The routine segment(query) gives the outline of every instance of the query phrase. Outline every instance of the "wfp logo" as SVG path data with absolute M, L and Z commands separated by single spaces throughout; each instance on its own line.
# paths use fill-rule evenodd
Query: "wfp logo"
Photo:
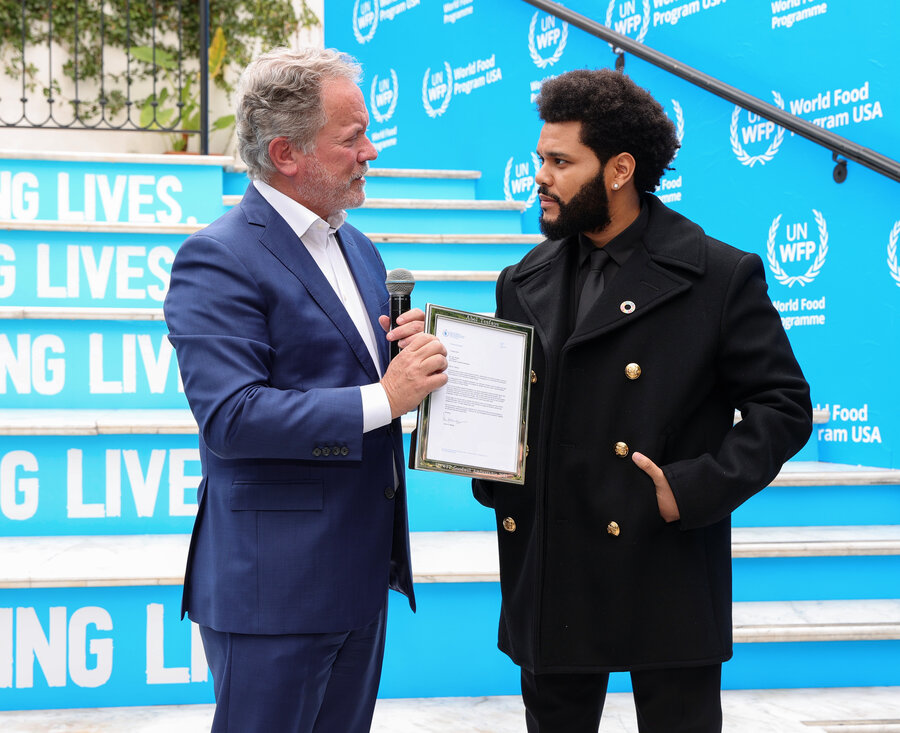
M 818 244 L 810 235 L 809 221 L 787 224 L 785 228 L 786 241 L 776 244 L 782 214 L 778 215 L 773 221 L 768 234 L 767 257 L 770 269 L 778 282 L 789 287 L 798 283 L 802 286 L 809 284 L 818 276 L 825 262 L 828 250 L 828 235 L 826 222 L 821 212 L 812 209 L 818 234 Z M 801 264 L 812 262 L 803 274 L 791 275 L 786 272 L 783 266 Z
M 429 117 L 435 118 L 444 114 L 448 107 L 453 93 L 452 78 L 452 69 L 449 63 L 445 61 L 443 70 L 432 72 L 430 67 L 426 68 L 422 84 L 422 100 L 424 108 Z
M 358 43 L 363 44 L 371 40 L 374 36 L 377 29 L 379 14 L 379 0 L 355 0 L 353 8 L 352 21 L 353 33 Z
M 394 114 L 397 103 L 399 88 L 396 71 L 392 68 L 389 77 L 379 79 L 377 75 L 373 77 L 370 92 L 370 108 L 376 121 L 382 123 L 388 121 Z
M 730 140 L 733 152 L 737 158 L 743 165 L 753 167 L 757 162 L 763 165 L 773 159 L 781 145 L 784 137 L 784 129 L 767 120 L 761 118 L 756 114 L 748 112 L 749 125 L 739 126 L 739 120 L 742 110 L 741 106 L 735 106 L 732 116 L 730 130 Z M 753 144 L 757 145 L 765 141 L 769 143 L 765 152 L 755 155 L 748 154 L 743 145 Z M 772 91 L 773 97 L 776 105 L 783 111 L 785 107 L 783 99 L 778 92 Z
M 529 28 L 529 53 L 536 66 L 541 69 L 553 65 L 559 61 L 567 43 L 568 23 L 563 22 L 561 28 L 557 27 L 557 17 L 550 15 L 544 15 L 540 20 L 540 33 L 537 32 L 537 26 L 540 13 L 536 11 L 532 18 Z M 555 46 L 555 49 L 551 56 L 547 57 L 541 54 L 541 50 L 546 52 Z
M 674 121 L 676 129 L 676 134 L 679 145 L 683 142 L 684 136 L 684 131 L 685 127 L 683 110 L 678 100 L 672 99 L 672 107 L 675 117 Z M 673 161 L 677 156 L 680 149 L 676 151 Z
M 637 8 L 638 0 L 611 0 L 608 6 L 606 17 L 606 26 L 621 34 L 630 36 L 637 32 L 635 39 L 638 43 L 643 42 L 649 27 L 651 16 L 650 0 L 642 0 L 641 12 Z M 610 46 L 616 54 L 623 51 L 611 44 Z
M 900 219 L 894 225 L 890 233 L 887 252 L 888 256 L 887 261 L 891 275 L 898 287 L 900 287 L 900 264 L 898 264 L 898 240 L 900 240 Z
M 505 167 L 504 178 L 504 193 L 506 201 L 521 201 L 521 198 L 516 199 L 516 195 L 528 194 L 525 200 L 526 208 L 533 206 L 538 194 L 538 186 L 535 180 L 536 173 L 540 167 L 540 158 L 532 152 L 530 161 L 520 162 L 514 163 L 513 157 L 509 158 Z

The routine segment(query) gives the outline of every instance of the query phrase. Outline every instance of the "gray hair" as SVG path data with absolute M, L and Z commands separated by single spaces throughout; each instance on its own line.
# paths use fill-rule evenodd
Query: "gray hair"
M 307 154 L 313 149 L 315 138 L 326 122 L 321 93 L 323 85 L 329 81 L 342 78 L 358 83 L 361 76 L 361 66 L 354 58 L 333 49 L 306 48 L 295 51 L 285 48 L 278 48 L 260 56 L 248 65 L 242 73 L 238 86 L 236 109 L 236 129 L 239 153 L 248 168 L 250 179 L 268 181 L 276 171 L 269 156 L 269 143 L 276 138 L 285 137 L 293 145 Z

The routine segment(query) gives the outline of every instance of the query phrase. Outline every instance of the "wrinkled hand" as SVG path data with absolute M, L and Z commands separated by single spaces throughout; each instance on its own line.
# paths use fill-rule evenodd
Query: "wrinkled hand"
M 434 335 L 418 333 L 405 339 L 406 344 L 399 353 L 390 363 L 381 380 L 391 408 L 392 419 L 398 417 L 417 407 L 424 397 L 447 382 L 447 376 L 444 372 L 447 367 L 446 349 Z M 395 333 L 400 329 L 394 328 Z
M 387 340 L 392 342 L 397 340 L 401 349 L 406 348 L 410 341 L 411 337 L 424 331 L 424 324 L 425 316 L 423 311 L 417 307 L 401 314 L 397 318 L 397 325 L 394 329 L 390 330 L 390 317 L 383 315 L 379 317 L 379 323 L 385 331 Z
M 677 505 L 674 494 L 662 470 L 652 461 L 641 453 L 635 452 L 632 456 L 633 462 L 650 477 L 654 484 L 660 514 L 667 523 L 673 522 L 680 519 L 680 511 Z

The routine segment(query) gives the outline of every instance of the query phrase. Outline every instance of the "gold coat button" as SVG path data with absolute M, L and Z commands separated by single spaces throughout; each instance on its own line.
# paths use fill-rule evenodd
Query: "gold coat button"
M 505 530 L 509 532 L 513 532 L 516 531 L 516 523 L 514 519 L 510 517 L 505 517 L 502 522 L 502 525 Z
M 607 532 L 611 535 L 617 537 L 620 533 L 620 528 L 616 521 L 611 521 L 607 526 Z
M 616 456 L 622 458 L 626 457 L 629 453 L 629 446 L 624 442 L 620 441 L 615 443 L 614 450 Z
M 625 368 L 625 373 L 626 377 L 630 380 L 634 380 L 638 379 L 641 375 L 642 371 L 640 365 L 636 363 L 628 363 Z
M 532 385 L 533 384 L 537 382 L 537 376 L 534 370 L 531 370 L 531 374 L 530 376 Z

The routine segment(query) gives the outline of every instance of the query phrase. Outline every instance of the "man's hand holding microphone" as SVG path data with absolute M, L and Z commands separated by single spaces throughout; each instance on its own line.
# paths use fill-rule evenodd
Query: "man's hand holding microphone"
M 424 333 L 424 313 L 419 309 L 410 309 L 410 294 L 414 286 L 412 273 L 401 268 L 388 272 L 386 284 L 391 297 L 391 316 L 379 316 L 380 325 L 386 330 L 386 337 L 391 343 L 391 361 L 381 380 L 391 408 L 392 418 L 402 416 L 419 405 L 426 395 L 447 383 L 446 371 L 447 366 L 446 349 L 434 335 Z

